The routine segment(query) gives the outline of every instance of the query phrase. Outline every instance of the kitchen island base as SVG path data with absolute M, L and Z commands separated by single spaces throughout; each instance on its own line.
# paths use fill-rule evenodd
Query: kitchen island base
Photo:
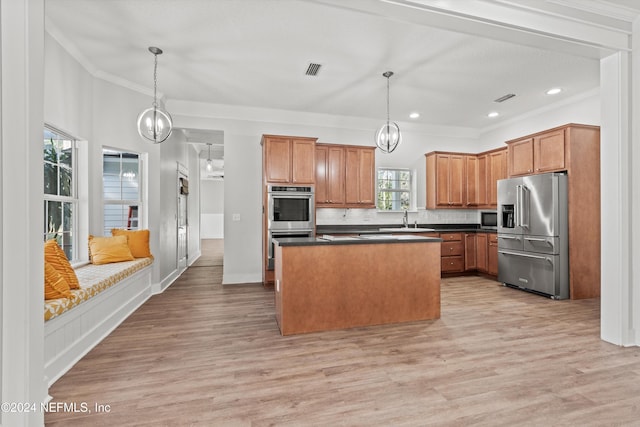
M 275 296 L 276 318 L 282 335 L 286 335 L 394 323 L 436 319 L 440 317 L 440 238 L 429 241 L 395 243 L 345 244 L 336 245 L 324 244 L 305 246 L 282 246 L 276 243 L 275 284 Z

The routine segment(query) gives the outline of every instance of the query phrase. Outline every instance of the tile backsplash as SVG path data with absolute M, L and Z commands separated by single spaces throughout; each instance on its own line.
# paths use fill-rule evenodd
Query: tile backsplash
M 323 225 L 356 224 L 358 225 L 375 224 L 402 224 L 403 213 L 399 212 L 379 212 L 374 209 L 347 209 L 325 208 L 318 208 L 316 211 L 316 225 Z M 479 210 L 462 210 L 448 209 L 428 210 L 419 208 L 417 211 L 409 211 L 408 216 L 409 224 L 413 224 L 417 221 L 420 224 L 464 224 L 469 223 L 476 224 L 480 223 Z

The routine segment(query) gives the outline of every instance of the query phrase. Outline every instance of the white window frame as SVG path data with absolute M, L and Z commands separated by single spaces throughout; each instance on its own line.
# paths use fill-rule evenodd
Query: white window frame
M 80 256 L 79 245 L 79 213 L 78 180 L 78 138 L 72 136 L 46 123 L 43 129 L 56 134 L 66 140 L 71 141 L 71 149 L 72 153 L 71 166 L 71 196 L 63 196 L 43 193 L 43 200 L 45 212 L 45 222 L 49 216 L 46 214 L 47 206 L 47 202 L 57 202 L 68 203 L 72 205 L 71 225 L 70 236 L 72 250 L 69 262 L 77 262 Z M 44 239 L 47 239 L 47 225 L 45 225 L 44 235 Z M 43 152 L 43 169 L 45 163 Z
M 378 167 L 376 173 L 375 181 L 376 183 L 376 212 L 404 212 L 405 209 L 394 209 L 388 210 L 379 208 L 378 201 L 379 194 L 381 191 L 379 187 L 379 180 L 378 178 L 380 171 L 407 172 L 410 174 L 409 183 L 410 188 L 407 192 L 409 193 L 409 207 L 407 210 L 413 212 L 417 210 L 416 205 L 416 170 L 407 168 L 389 167 Z M 383 190 L 386 192 L 398 193 L 405 192 L 404 190 Z
M 103 180 L 102 191 L 102 216 L 103 214 L 102 228 L 105 236 L 111 235 L 111 226 L 107 227 L 104 216 L 105 206 L 110 205 L 138 206 L 138 219 L 137 229 L 141 229 L 146 228 L 145 193 L 145 166 L 143 154 L 135 151 L 123 149 L 104 146 L 101 153 L 101 163 L 104 164 L 104 158 L 105 152 L 111 152 L 123 154 L 133 154 L 138 156 L 138 200 L 124 199 L 105 199 L 104 194 L 104 168 L 101 176 Z M 122 160 L 120 163 L 122 171 Z

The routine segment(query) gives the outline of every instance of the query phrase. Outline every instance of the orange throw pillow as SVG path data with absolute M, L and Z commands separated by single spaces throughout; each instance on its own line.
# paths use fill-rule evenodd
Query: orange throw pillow
M 128 245 L 126 236 L 102 237 L 89 236 L 89 240 L 90 258 L 92 263 L 97 265 L 118 262 L 134 260 Z
M 75 271 L 70 264 L 66 255 L 55 239 L 52 239 L 45 242 L 44 249 L 45 262 L 49 263 L 53 267 L 57 270 L 67 283 L 70 289 L 81 289 Z
M 111 232 L 113 236 L 119 236 L 123 235 L 128 237 L 128 245 L 134 258 L 141 258 L 152 257 L 150 250 L 149 241 L 150 233 L 148 229 L 138 230 L 133 230 L 119 229 L 113 228 Z
M 44 292 L 45 300 L 61 298 L 65 297 L 70 298 L 71 294 L 69 286 L 60 273 L 49 263 L 45 262 L 44 281 Z

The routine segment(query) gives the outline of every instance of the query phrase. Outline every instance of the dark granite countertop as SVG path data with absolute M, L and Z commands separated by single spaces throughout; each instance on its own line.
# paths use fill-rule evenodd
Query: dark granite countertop
M 334 236 L 333 240 L 324 239 L 319 237 L 278 237 L 273 239 L 282 247 L 289 246 L 306 246 L 331 245 L 373 244 L 388 243 L 408 243 L 431 242 L 441 242 L 442 239 L 435 237 L 427 237 L 408 234 L 397 236 L 392 236 L 388 233 L 384 234 L 379 234 L 371 233 L 371 234 L 358 237 Z
M 339 225 L 316 225 L 316 235 L 329 234 L 377 234 L 384 233 L 388 235 L 389 231 L 380 232 L 379 228 L 402 228 L 397 224 L 373 224 L 359 225 L 350 224 L 346 225 L 343 224 Z M 418 224 L 417 228 L 425 228 L 434 229 L 435 233 L 450 232 L 473 232 L 496 233 L 494 229 L 482 229 L 479 224 Z M 413 226 L 408 227 L 412 228 Z

